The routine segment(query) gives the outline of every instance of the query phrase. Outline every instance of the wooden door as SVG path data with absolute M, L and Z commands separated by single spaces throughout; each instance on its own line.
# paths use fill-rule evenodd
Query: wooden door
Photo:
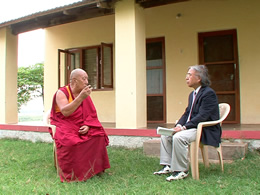
M 147 123 L 165 123 L 166 119 L 166 108 L 165 75 L 165 65 L 164 38 L 154 38 L 152 39 L 147 39 L 146 44 L 146 58 L 147 80 Z
M 199 60 L 200 64 L 205 64 L 208 68 L 210 77 L 212 82 L 211 87 L 215 90 L 218 97 L 220 103 L 225 102 L 231 105 L 231 109 L 230 113 L 224 123 L 240 123 L 240 103 L 239 70 L 238 58 L 237 39 L 237 35 L 236 30 L 226 30 L 224 31 L 206 32 L 198 34 L 199 46 Z

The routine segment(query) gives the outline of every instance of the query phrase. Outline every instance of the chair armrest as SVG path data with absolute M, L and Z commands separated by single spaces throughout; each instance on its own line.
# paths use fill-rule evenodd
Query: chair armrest
M 48 125 L 44 125 L 52 129 L 52 135 L 54 138 L 54 136 L 56 132 L 56 126 L 55 125 L 47 124 Z
M 212 121 L 200 122 L 198 125 L 198 127 L 199 129 L 201 125 L 202 129 L 204 127 L 217 125 L 216 124 L 223 122 L 221 120 L 217 120 L 216 121 Z
M 203 127 L 212 126 L 213 126 L 222 122 L 222 120 L 215 120 L 217 121 L 212 121 L 200 122 L 197 127 L 197 131 L 196 140 L 197 144 L 199 144 L 201 136 L 201 134 Z

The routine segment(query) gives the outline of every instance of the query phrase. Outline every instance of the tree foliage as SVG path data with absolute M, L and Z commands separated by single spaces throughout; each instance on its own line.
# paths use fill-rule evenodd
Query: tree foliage
M 26 104 L 29 101 L 35 97 L 42 97 L 44 96 L 43 89 L 44 64 L 42 63 L 38 63 L 36 64 L 31 66 L 25 67 L 19 67 L 18 70 L 17 89 L 18 87 L 18 111 L 20 111 L 22 105 Z

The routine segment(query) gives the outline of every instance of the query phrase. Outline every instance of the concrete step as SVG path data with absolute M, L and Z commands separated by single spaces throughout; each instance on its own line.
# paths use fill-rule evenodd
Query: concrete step
M 246 143 L 236 143 L 226 142 L 222 142 L 222 148 L 223 160 L 226 161 L 231 161 L 236 159 L 240 159 L 244 158 L 247 152 L 248 148 L 248 144 Z M 156 157 L 160 157 L 160 140 L 155 139 L 157 140 L 148 140 L 143 142 L 143 150 L 145 155 Z M 208 147 L 209 155 L 209 160 L 212 162 L 216 161 L 217 163 L 218 161 L 218 155 L 216 150 L 211 146 Z M 201 157 L 200 150 L 199 152 L 199 157 L 200 161 L 202 159 Z

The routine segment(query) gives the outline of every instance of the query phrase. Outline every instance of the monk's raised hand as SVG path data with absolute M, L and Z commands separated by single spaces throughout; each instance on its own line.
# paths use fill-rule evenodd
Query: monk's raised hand
M 87 85 L 85 88 L 84 87 L 80 93 L 80 96 L 84 98 L 82 99 L 84 99 L 90 95 L 92 91 L 92 89 L 91 85 Z

